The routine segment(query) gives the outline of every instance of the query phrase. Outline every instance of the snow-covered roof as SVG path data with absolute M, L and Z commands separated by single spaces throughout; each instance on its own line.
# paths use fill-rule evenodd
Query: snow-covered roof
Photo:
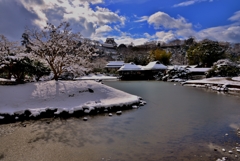
M 144 70 L 154 70 L 163 69 L 163 70 L 167 69 L 167 66 L 164 65 L 157 61 L 153 61 L 155 62 L 150 62 L 148 65 L 143 67 Z
M 172 65 L 168 66 L 167 67 L 168 70 L 174 69 L 174 66 Z
M 187 69 L 191 72 L 206 72 L 210 70 L 212 68 L 189 68 Z
M 172 66 L 167 66 L 168 71 L 169 70 L 174 69 L 183 69 L 187 68 L 187 69 L 191 68 L 195 68 L 198 66 L 196 65 L 170 65 Z
M 124 61 L 109 61 L 105 67 L 106 68 L 112 68 L 119 67 L 120 68 L 123 64 L 124 66 Z
M 115 44 L 111 44 L 106 43 L 102 44 L 103 47 L 110 48 L 114 48 L 117 47 L 113 45 Z
M 132 63 L 127 63 L 122 66 L 118 71 L 124 71 L 135 70 L 139 71 L 137 70 L 142 70 L 142 67 L 135 64 L 131 62 Z
M 190 68 L 196 68 L 198 66 L 196 65 L 189 65 Z

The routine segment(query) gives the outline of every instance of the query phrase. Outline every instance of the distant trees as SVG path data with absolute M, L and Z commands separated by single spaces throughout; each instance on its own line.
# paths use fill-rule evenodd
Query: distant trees
M 22 44 L 26 47 L 27 51 L 46 60 L 52 71 L 54 75 L 54 79 L 57 80 L 64 70 L 73 64 L 76 57 L 81 58 L 85 58 L 90 57 L 95 51 L 93 46 L 90 41 L 82 38 L 80 33 L 73 33 L 70 28 L 70 24 L 66 22 L 62 22 L 59 26 L 55 26 L 50 23 L 48 23 L 46 27 L 41 31 L 33 29 L 27 29 L 22 36 L 23 39 Z
M 228 44 L 227 56 L 231 61 L 235 62 L 240 61 L 240 43 L 236 43 L 234 44 Z
M 225 57 L 225 47 L 221 46 L 217 41 L 213 41 L 209 40 L 206 39 L 198 43 L 193 44 L 187 51 L 187 56 L 189 65 L 193 64 L 197 64 L 202 66 L 211 67 L 213 64 L 215 62 L 220 59 L 226 58 Z
M 124 61 L 124 62 L 128 63 L 132 62 L 138 65 L 144 65 L 148 64 L 149 60 L 148 59 L 148 55 L 146 54 L 144 54 L 140 52 L 132 52 L 132 53 L 125 56 Z
M 164 64 L 165 65 L 169 65 L 170 63 L 171 53 L 164 51 L 166 50 L 158 49 L 154 49 L 156 50 L 151 50 L 149 56 L 149 61 L 158 61 Z

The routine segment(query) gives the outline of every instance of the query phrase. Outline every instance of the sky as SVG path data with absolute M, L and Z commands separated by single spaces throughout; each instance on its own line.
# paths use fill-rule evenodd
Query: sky
M 123 44 L 130 44 L 139 45 L 147 42 L 154 41 L 168 42 L 177 39 L 187 39 L 192 36 L 197 40 L 209 39 L 219 41 L 235 43 L 240 43 L 240 0 L 0 0 L 0 34 L 5 35 L 9 40 L 20 41 L 22 34 L 26 28 L 37 28 L 41 29 L 45 26 L 47 22 L 58 25 L 62 22 L 66 21 L 70 23 L 73 32 L 80 32 L 82 36 L 94 40 L 105 42 L 106 38 L 114 38 L 118 45 Z

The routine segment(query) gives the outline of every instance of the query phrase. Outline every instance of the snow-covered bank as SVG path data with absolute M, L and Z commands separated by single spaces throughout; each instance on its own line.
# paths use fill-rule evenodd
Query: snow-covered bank
M 219 91 L 231 92 L 240 93 L 240 77 L 234 77 L 230 79 L 231 78 L 221 77 L 212 77 L 214 78 L 209 78 L 198 80 L 189 80 L 187 81 L 182 83 L 182 85 L 186 86 L 190 86 L 202 88 L 206 88 Z
M 108 76 L 100 74 L 90 74 L 88 75 L 76 78 L 74 79 L 77 80 L 116 80 L 119 78 L 112 76 Z
M 91 80 L 83 80 L 79 81 L 51 81 L 32 83 L 21 84 L 12 86 L 0 86 L 0 120 L 12 118 L 18 119 L 25 116 L 28 117 L 38 117 L 41 115 L 46 114 L 46 111 L 54 115 L 60 115 L 64 113 L 70 114 L 79 113 L 89 113 L 92 111 L 96 112 L 100 111 L 113 110 L 121 107 L 122 108 L 135 104 L 139 104 L 140 100 L 138 96 L 132 95 L 127 93 L 96 82 Z

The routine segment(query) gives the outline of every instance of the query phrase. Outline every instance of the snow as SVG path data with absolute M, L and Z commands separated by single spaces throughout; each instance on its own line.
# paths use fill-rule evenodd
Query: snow
M 16 81 L 14 80 L 6 79 L 2 78 L 0 78 L 0 81 L 9 82 Z
M 116 106 L 130 105 L 135 103 L 139 103 L 139 97 L 134 95 L 129 94 L 125 92 L 115 89 L 92 80 L 80 80 L 78 81 L 51 81 L 30 83 L 22 84 L 11 86 L 0 86 L 0 103 L 0 114 L 6 114 L 22 113 L 26 110 L 29 110 L 32 114 L 32 116 L 38 116 L 42 112 L 48 109 L 58 109 L 54 114 L 59 114 L 60 112 L 65 111 L 71 113 L 75 111 L 87 109 L 86 112 L 90 112 L 94 108 L 98 108 L 102 107 L 106 108 Z M 89 88 L 93 90 L 93 92 L 89 92 Z
M 235 85 L 240 87 L 240 82 L 238 81 L 234 81 L 226 79 L 226 77 L 212 77 L 214 78 L 209 78 L 198 80 L 189 80 L 184 83 L 189 84 L 220 84 L 225 85 L 223 84 Z M 234 78 L 240 80 L 239 76 Z
M 105 43 L 104 42 L 103 47 L 110 48 L 114 48 L 116 47 L 112 44 Z
M 122 66 L 124 63 L 124 61 L 109 61 L 107 65 L 105 66 Z
M 135 70 L 142 70 L 141 66 L 136 65 L 133 63 L 126 63 L 117 71 L 122 71 Z
M 167 66 L 168 71 L 169 70 L 176 69 L 176 70 L 181 69 L 186 69 L 187 67 L 187 69 L 191 68 L 195 68 L 198 66 L 196 65 L 169 65 L 171 66 Z
M 232 80 L 236 81 L 240 81 L 240 76 L 238 77 L 233 77 Z
M 210 70 L 212 68 L 186 68 L 191 72 L 206 72 Z
M 167 69 L 167 66 L 166 66 L 162 64 L 157 61 L 153 61 L 155 62 L 151 62 L 147 65 L 142 68 L 145 70 L 154 70 L 163 69 L 163 70 Z
M 213 90 L 222 91 L 228 91 L 235 92 L 239 93 L 240 89 L 240 77 L 233 77 L 232 79 L 228 79 L 225 77 L 215 77 L 211 78 L 208 78 L 200 80 L 189 80 L 183 83 L 183 85 L 196 87 L 203 88 L 209 88 Z
M 98 75 L 92 74 L 88 74 L 90 75 L 75 78 L 75 80 L 111 80 L 109 79 L 114 80 L 118 78 L 113 76 L 108 76 L 101 74 L 96 74 Z
M 109 61 L 105 67 L 106 68 L 120 68 L 123 64 L 124 66 L 124 61 Z

